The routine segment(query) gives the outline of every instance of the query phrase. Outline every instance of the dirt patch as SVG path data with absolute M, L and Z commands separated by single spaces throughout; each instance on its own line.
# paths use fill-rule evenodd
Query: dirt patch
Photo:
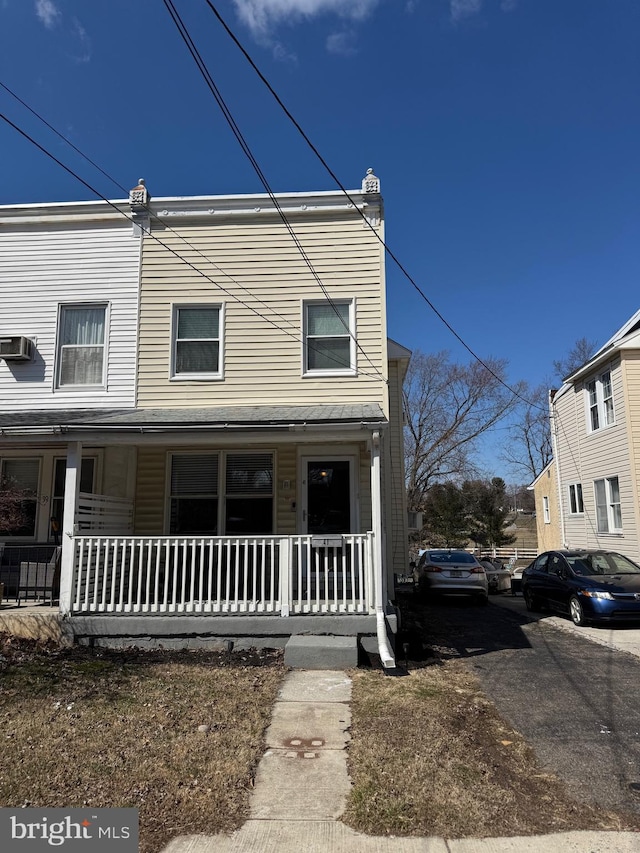
M 0 765 L 0 806 L 75 807 L 135 807 L 140 809 L 140 853 L 155 853 L 176 835 L 198 832 L 210 834 L 235 830 L 246 819 L 255 770 L 264 750 L 264 732 L 270 720 L 273 703 L 285 672 L 280 651 L 257 651 L 232 653 L 92 650 L 79 647 L 63 650 L 57 647 L 0 635 L 0 729 L 3 734 L 3 760 Z
M 449 650 L 429 641 L 424 632 L 412 629 L 411 612 L 404 612 L 409 675 L 391 679 L 379 671 L 358 671 L 353 675 L 352 738 L 349 748 L 349 771 L 354 785 L 343 821 L 358 831 L 377 835 L 443 836 L 447 838 L 514 836 L 577 830 L 640 830 L 640 815 L 608 811 L 574 800 L 558 778 L 543 771 L 523 737 L 502 719 L 463 660 L 450 658 Z

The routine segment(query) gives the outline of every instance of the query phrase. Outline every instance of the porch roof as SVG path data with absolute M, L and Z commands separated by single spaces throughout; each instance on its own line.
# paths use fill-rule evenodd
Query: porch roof
M 103 409 L 85 410 L 81 409 L 25 411 L 0 413 L 0 435 L 59 434 L 78 432 L 177 432 L 209 427 L 218 429 L 226 427 L 253 429 L 258 426 L 279 428 L 330 425 L 365 425 L 374 428 L 384 426 L 387 421 L 379 404 L 341 405 L 328 404 L 311 406 L 232 406 L 195 408 Z

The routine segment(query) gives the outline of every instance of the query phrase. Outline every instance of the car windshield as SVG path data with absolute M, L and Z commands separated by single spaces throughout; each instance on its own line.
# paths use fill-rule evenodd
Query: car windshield
M 582 575 L 636 574 L 640 573 L 640 567 L 622 555 L 614 552 L 589 553 L 566 555 L 566 559 L 574 573 Z
M 475 564 L 477 559 L 467 552 L 461 551 L 435 551 L 429 553 L 429 561 L 436 564 L 461 563 Z

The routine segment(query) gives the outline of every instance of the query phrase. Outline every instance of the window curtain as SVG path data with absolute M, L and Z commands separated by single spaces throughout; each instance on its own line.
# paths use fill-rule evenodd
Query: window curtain
M 62 316 L 61 350 L 60 355 L 60 385 L 101 385 L 103 380 L 105 325 L 105 307 L 72 308 L 64 308 Z

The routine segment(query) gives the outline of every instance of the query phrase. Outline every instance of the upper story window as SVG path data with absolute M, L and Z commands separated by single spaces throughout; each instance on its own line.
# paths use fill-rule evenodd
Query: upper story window
M 303 373 L 308 374 L 326 374 L 355 373 L 355 353 L 354 308 L 353 300 L 341 300 L 332 302 L 326 301 L 308 302 L 304 304 L 304 364 Z
M 57 360 L 57 387 L 88 386 L 104 386 L 105 362 L 106 319 L 107 309 L 106 304 L 92 304 L 90 305 L 63 305 L 60 309 Z
M 618 476 L 598 480 L 594 482 L 596 506 L 597 533 L 622 533 L 622 521 L 619 483 Z
M 569 497 L 570 514 L 583 514 L 584 510 L 583 495 L 581 482 L 568 485 Z
M 195 306 L 174 306 L 173 333 L 172 378 L 204 378 L 209 379 L 222 378 L 222 333 L 222 308 L 218 305 L 205 305 Z
M 615 424 L 615 417 L 611 374 L 611 370 L 607 370 L 599 376 L 587 382 L 586 384 L 588 415 L 588 428 L 590 432 Z

